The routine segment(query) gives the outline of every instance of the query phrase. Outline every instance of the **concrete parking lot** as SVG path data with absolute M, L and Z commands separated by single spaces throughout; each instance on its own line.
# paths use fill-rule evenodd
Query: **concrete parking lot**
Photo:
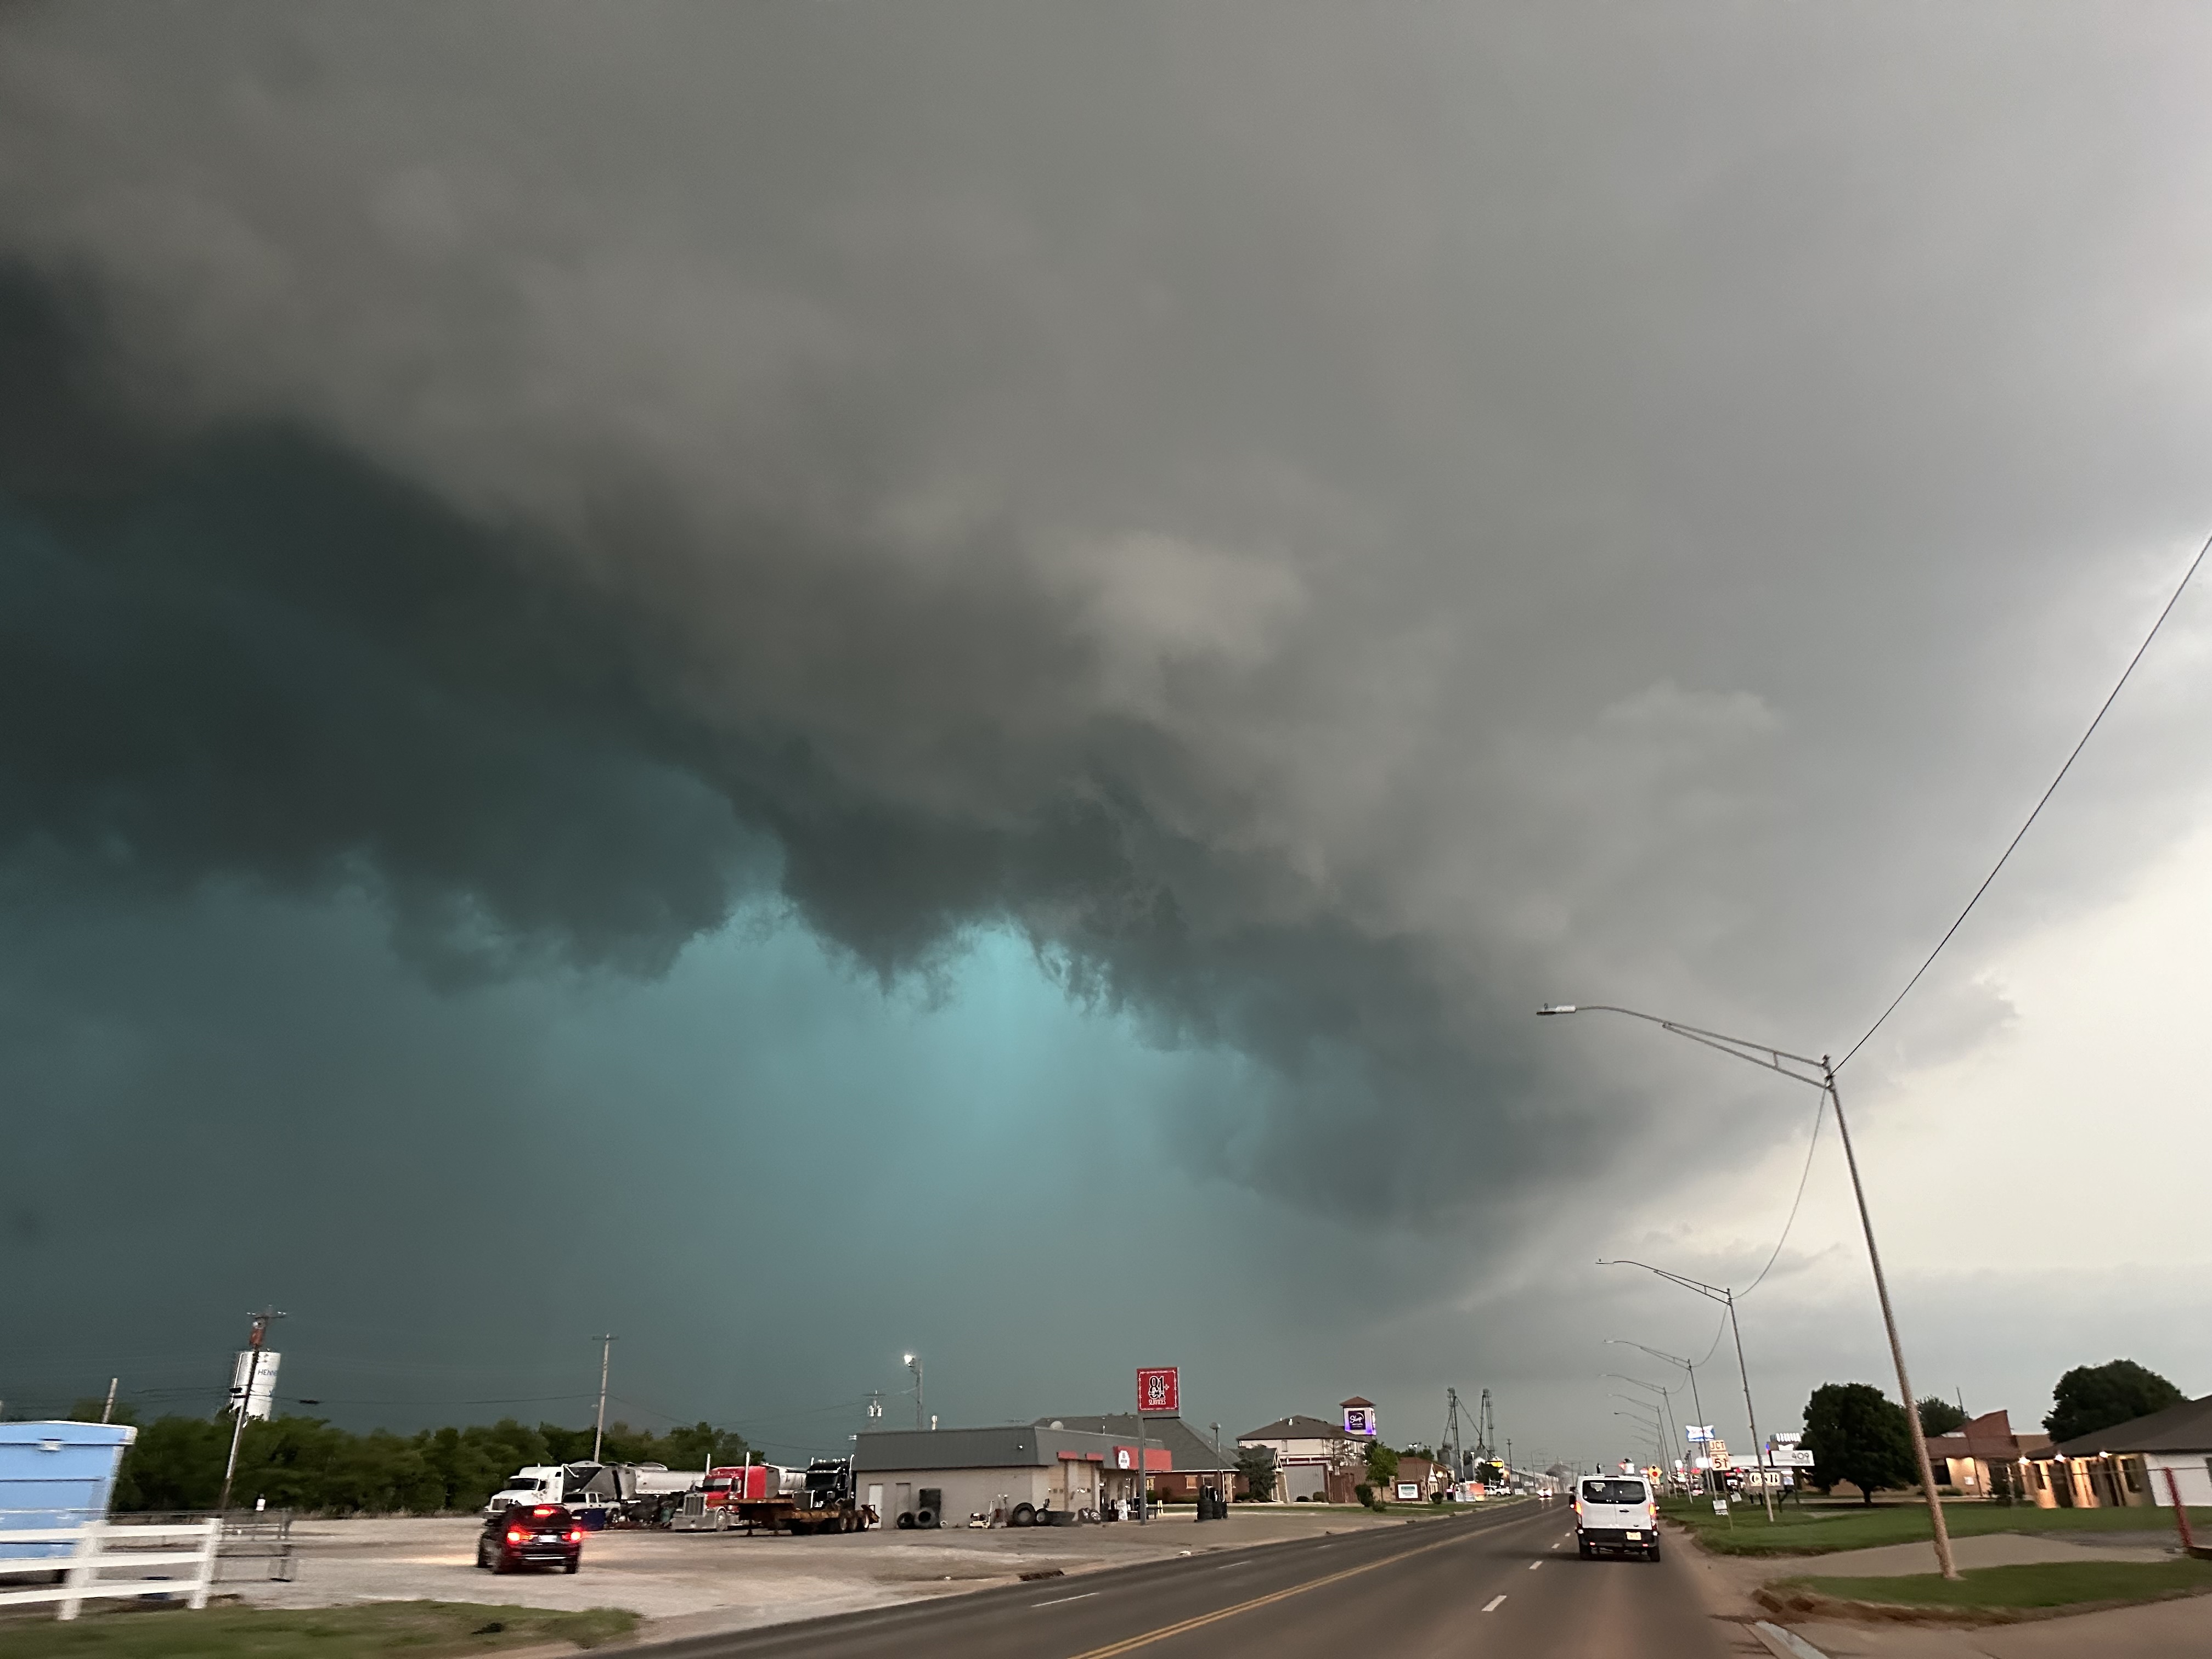
M 614 1605 L 651 1619 L 654 1638 L 712 1633 L 952 1595 L 1054 1570 L 1070 1576 L 1181 1554 L 1406 1524 L 1402 1517 L 1294 1506 L 1237 1506 L 1229 1521 L 1196 1523 L 1187 1509 L 1140 1527 L 1132 1522 L 1048 1528 L 872 1532 L 855 1535 L 800 1538 L 641 1531 L 592 1534 L 580 1573 L 492 1575 L 472 1565 L 480 1522 L 468 1516 L 303 1520 L 294 1526 L 297 1569 L 293 1583 L 230 1582 L 222 1587 L 259 1606 L 304 1607 L 403 1599 L 498 1602 L 566 1609 Z

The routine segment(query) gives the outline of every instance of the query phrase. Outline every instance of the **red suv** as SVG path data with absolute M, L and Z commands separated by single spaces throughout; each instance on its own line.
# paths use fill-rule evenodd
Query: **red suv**
M 585 1531 L 568 1509 L 560 1505 L 513 1505 L 487 1519 L 477 1546 L 477 1567 L 503 1574 L 527 1566 L 559 1566 L 571 1575 L 579 1570 Z

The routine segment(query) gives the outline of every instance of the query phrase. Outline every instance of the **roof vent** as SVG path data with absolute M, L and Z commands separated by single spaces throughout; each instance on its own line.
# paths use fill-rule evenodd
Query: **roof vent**
M 1064 1430 L 1065 1425 L 1063 1421 L 1060 1419 L 1053 1419 L 1048 1425 L 1052 1430 L 1058 1431 Z

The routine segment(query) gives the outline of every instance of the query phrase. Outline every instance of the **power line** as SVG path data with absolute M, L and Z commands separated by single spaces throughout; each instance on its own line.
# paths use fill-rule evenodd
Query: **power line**
M 1806 1190 L 1825 1115 L 1828 1097 L 1824 1090 L 1817 1097 L 1814 1123 L 1800 1182 L 1790 1212 L 1772 1253 L 1760 1273 L 1739 1296 L 1747 1296 L 1764 1280 L 1779 1256 L 1796 1220 Z
M 2044 793 L 1974 894 L 1924 961 L 1881 1014 L 1835 1066 L 1839 1071 L 1870 1039 L 1920 981 L 1990 886 L 2083 750 L 2120 693 L 2212 548 L 2212 538 L 2208 538 L 2100 708 Z

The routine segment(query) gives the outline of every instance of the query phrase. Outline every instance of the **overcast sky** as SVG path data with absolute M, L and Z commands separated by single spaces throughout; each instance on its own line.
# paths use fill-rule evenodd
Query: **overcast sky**
M 12 7 L 0 21 L 0 1376 L 11 1414 L 123 1383 L 143 1409 L 212 1410 L 249 1305 L 285 1308 L 283 1386 L 353 1425 L 583 1415 L 606 1330 L 623 1415 L 735 1424 L 780 1452 L 836 1447 L 915 1349 L 949 1424 L 1118 1407 L 1137 1364 L 1181 1363 L 1193 1419 L 1232 1431 L 1364 1393 L 1401 1441 L 1441 1429 L 1445 1388 L 1492 1390 L 1516 1448 L 1585 1459 L 1635 1448 L 1604 1381 L 1620 1336 L 1699 1358 L 1717 1333 L 1707 1306 L 1600 1255 L 1748 1285 L 1771 1256 L 1806 1164 L 1816 1096 L 1638 1026 L 1532 1018 L 1550 1000 L 1625 1003 L 1813 1053 L 1849 1050 L 1941 935 L 2070 749 L 2212 525 L 2211 21 L 2192 6 L 1037 5 Z M 2203 1010 L 2212 994 L 2212 591 L 2192 587 L 2055 803 L 1931 975 L 1843 1074 L 1919 1385 L 2033 1424 L 2061 1369 L 2124 1354 L 2212 1392 Z M 1820 1381 L 1893 1382 L 1831 1123 L 1787 1244 L 1743 1311 L 1762 1426 L 1790 1426 Z M 1704 1415 L 1740 1433 L 1741 1404 L 1714 1355 Z

